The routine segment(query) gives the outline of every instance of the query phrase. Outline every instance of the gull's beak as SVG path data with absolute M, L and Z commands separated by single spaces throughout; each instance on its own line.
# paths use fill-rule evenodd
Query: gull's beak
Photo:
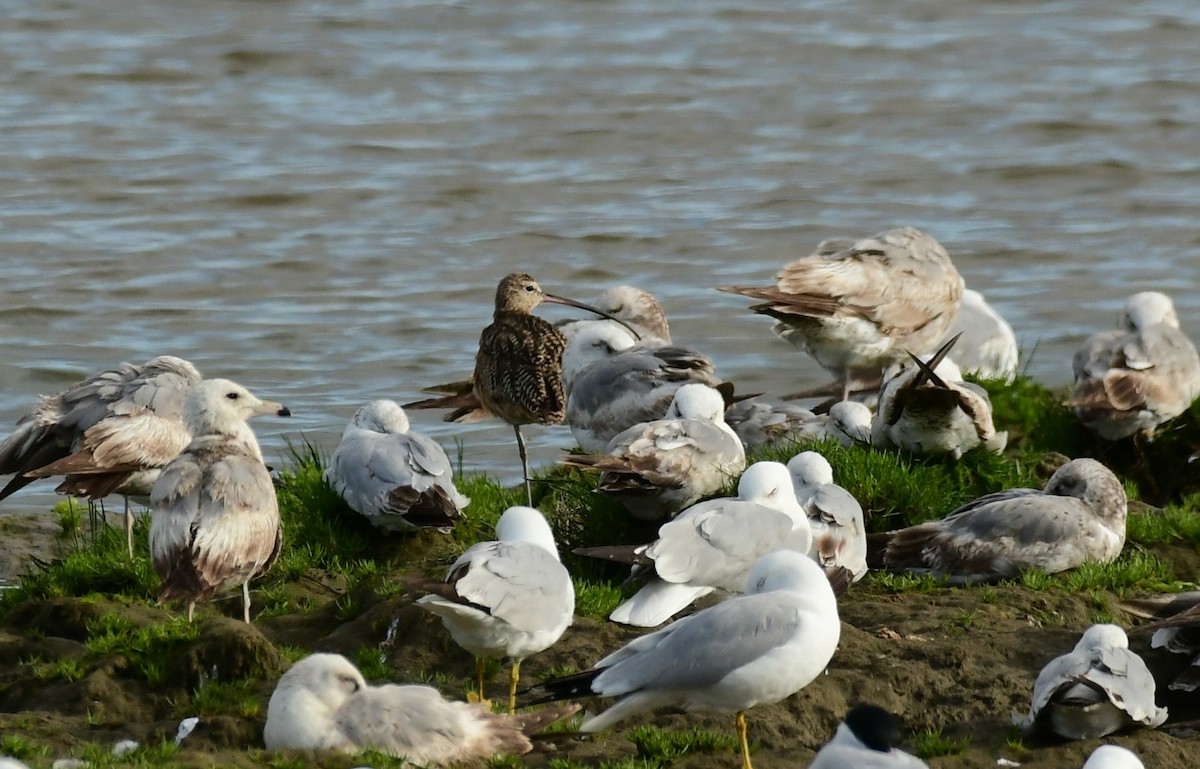
M 254 409 L 254 414 L 267 415 L 273 415 L 283 417 L 291 417 L 292 413 L 289 408 L 280 403 L 268 401 L 261 401 L 259 405 Z
M 543 300 L 546 302 L 579 308 L 616 322 L 626 328 L 633 336 L 636 341 L 641 341 L 640 334 L 624 321 L 610 314 L 590 305 L 579 302 L 563 297 L 543 292 Z

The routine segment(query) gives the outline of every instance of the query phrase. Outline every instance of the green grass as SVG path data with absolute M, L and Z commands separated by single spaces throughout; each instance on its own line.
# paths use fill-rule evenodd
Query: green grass
M 209 716 L 230 715 L 247 719 L 265 717 L 264 705 L 259 694 L 261 682 L 253 678 L 247 678 L 239 681 L 225 682 L 214 680 L 205 681 L 187 700 L 176 704 L 174 715 L 177 719 L 192 716 Z
M 50 753 L 50 748 L 37 741 L 13 734 L 2 734 L 0 738 L 0 756 L 7 756 L 25 761 L 47 757 Z
M 699 728 L 680 731 L 666 730 L 650 725 L 642 725 L 629 730 L 625 737 L 634 744 L 639 758 L 665 763 L 669 763 L 693 753 L 734 752 L 739 750 L 736 736 Z
M 605 582 L 573 579 L 576 597 L 575 614 L 596 619 L 606 618 L 625 598 L 625 592 L 621 586 Z
M 957 755 L 964 753 L 970 745 L 971 740 L 970 735 L 955 739 L 944 736 L 942 727 L 928 730 L 923 730 L 914 734 L 910 742 L 914 754 L 923 759 L 928 759 L 940 756 Z

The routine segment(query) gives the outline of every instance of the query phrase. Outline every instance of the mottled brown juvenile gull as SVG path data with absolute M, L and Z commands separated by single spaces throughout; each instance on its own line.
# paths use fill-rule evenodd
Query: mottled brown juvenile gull
M 1039 674 L 1034 686 L 1029 714 L 1020 724 L 1025 728 L 1049 732 L 1069 740 L 1094 739 L 1134 725 L 1157 727 L 1167 719 L 1167 710 L 1155 705 L 1155 681 L 1143 660 L 1128 648 L 1128 639 L 1123 629 L 1113 624 L 1097 624 L 1087 629 L 1071 652 L 1052 660 Z
M 792 457 L 786 466 L 793 484 L 796 499 L 808 518 L 813 538 L 810 554 L 832 578 L 842 571 L 847 571 L 855 583 L 868 571 L 866 531 L 862 507 L 850 492 L 834 483 L 832 467 L 824 456 L 815 451 L 804 451 Z
M 900 749 L 900 728 L 894 716 L 882 708 L 868 704 L 858 704 L 853 707 L 838 727 L 834 736 L 817 754 L 808 769 L 928 769 L 928 764 Z
M 984 378 L 1012 380 L 1017 371 L 1019 352 L 1016 338 L 1012 328 L 986 300 L 979 292 L 969 289 L 964 289 L 958 315 L 938 347 L 956 337 L 961 338 L 954 355 L 954 360 L 960 370 Z
M 132 557 L 132 514 L 127 503 L 130 497 L 146 505 L 151 488 L 161 469 L 187 445 L 191 437 L 183 420 L 183 402 L 188 389 L 202 378 L 190 362 L 171 356 L 160 356 L 140 365 L 121 363 L 117 368 L 100 372 L 52 396 L 42 398 L 39 405 L 19 420 L 17 429 L 0 446 L 0 474 L 15 474 L 0 494 L 0 500 L 40 477 L 66 476 L 56 491 L 94 501 L 117 492 L 126 496 L 126 524 L 129 552 Z
M 1124 544 L 1127 501 L 1122 482 L 1106 467 L 1094 459 L 1082 458 L 1070 461 L 1057 470 L 1041 492 L 1034 489 L 1011 489 L 985 495 L 955 510 L 945 518 L 867 538 L 870 543 L 883 543 L 882 564 L 891 569 L 948 576 L 964 581 L 989 580 L 1015 577 L 1023 569 L 1038 568 L 1049 574 L 1073 568 L 1087 561 L 1110 562 L 1119 555 Z
M 616 435 L 633 426 L 659 418 L 666 412 L 677 390 L 685 384 L 698 382 L 716 388 L 720 383 L 710 359 L 698 352 L 670 345 L 650 346 L 636 342 L 627 330 L 609 321 L 589 322 L 569 342 L 563 356 L 563 375 L 567 398 L 566 420 L 580 447 L 587 453 L 603 453 Z
M 1121 329 L 1094 333 L 1075 354 L 1073 363 L 1075 382 L 1073 395 L 1068 405 L 1073 406 L 1081 422 L 1106 440 L 1116 440 L 1141 432 L 1150 433 L 1159 425 L 1183 413 L 1200 394 L 1200 358 L 1193 343 L 1179 328 L 1179 323 L 1171 298 L 1157 292 L 1141 292 L 1127 298 Z
M 451 567 L 444 583 L 420 583 L 435 593 L 419 598 L 416 604 L 439 616 L 455 642 L 476 656 L 480 698 L 483 698 L 483 659 L 501 656 L 512 661 L 509 692 L 509 713 L 513 712 L 521 662 L 527 657 L 548 648 L 559 639 L 573 620 L 575 594 L 570 575 L 561 563 L 551 529 L 540 512 L 528 507 L 511 507 L 502 514 L 496 526 L 497 540 L 477 543 L 462 554 Z
M 813 544 L 809 521 L 796 501 L 788 469 L 779 462 L 763 461 L 749 466 L 739 480 L 738 496 L 704 501 L 690 507 L 659 528 L 659 539 L 646 545 L 589 548 L 577 550 L 577 554 L 634 563 L 632 580 L 646 580 L 640 591 L 612 611 L 608 618 L 620 623 L 643 627 L 657 626 L 714 589 L 741 593 L 752 568 L 761 556 L 783 548 L 807 554 Z
M 661 419 L 637 425 L 613 437 L 604 455 L 568 455 L 562 461 L 566 465 L 601 471 L 598 489 L 621 501 L 634 517 L 647 520 L 660 520 L 673 515 L 706 495 L 716 493 L 745 469 L 745 452 L 741 441 L 723 419 L 725 404 L 722 394 L 710 387 L 697 383 L 685 385 L 677 390 L 666 415 Z
M 291 412 L 279 403 L 262 401 L 236 383 L 222 379 L 208 379 L 192 387 L 185 400 L 185 420 L 193 438 L 183 452 L 166 466 L 151 491 L 152 517 L 149 538 L 151 558 L 163 585 L 157 600 L 184 599 L 190 623 L 196 604 L 229 585 L 243 585 L 243 619 L 250 623 L 249 581 L 265 572 L 278 556 L 281 542 L 280 520 L 275 490 L 256 439 L 245 420 L 260 413 L 290 416 Z
M 858 380 L 878 380 L 881 368 L 903 358 L 906 350 L 918 355 L 931 352 L 955 320 L 964 286 L 945 249 L 932 237 L 912 227 L 889 230 L 861 240 L 838 238 L 822 241 L 814 253 L 782 267 L 773 287 L 722 286 L 718 289 L 763 301 L 750 309 L 776 319 L 775 332 L 788 341 L 801 346 L 842 384 L 842 400 L 848 399 Z
M 885 449 L 899 449 L 916 454 L 948 454 L 957 460 L 965 452 L 981 445 L 993 453 L 1002 452 L 1007 442 L 1007 432 L 996 432 L 993 422 L 991 401 L 985 389 L 976 384 L 962 381 L 960 370 L 945 357 L 959 340 L 954 336 L 926 362 L 913 355 L 909 366 L 899 367 L 887 378 L 880 392 L 878 407 L 872 422 L 872 446 Z
M 570 343 L 576 333 L 588 327 L 603 326 L 619 328 L 631 328 L 636 332 L 640 342 L 648 346 L 669 345 L 672 341 L 667 318 L 661 304 L 650 292 L 629 285 L 621 285 L 604 289 L 590 304 L 594 307 L 623 322 L 625 326 L 610 320 L 598 320 L 588 319 L 567 321 L 559 324 L 559 328 Z
M 637 638 L 599 661 L 592 669 L 546 683 L 529 691 L 547 693 L 535 702 L 594 696 L 618 697 L 609 709 L 584 721 L 579 730 L 586 733 L 599 731 L 629 716 L 659 708 L 674 707 L 687 711 L 736 712 L 744 769 L 751 769 L 745 712 L 756 705 L 779 702 L 808 685 L 826 668 L 834 653 L 841 633 L 835 596 L 822 570 L 804 554 L 782 549 L 761 558 L 751 572 L 742 595 L 689 615 L 655 632 Z
M 1200 589 L 1139 599 L 1126 599 L 1119 603 L 1120 607 L 1138 616 L 1155 620 L 1149 627 L 1154 629 L 1151 641 L 1151 648 L 1162 648 L 1174 654 L 1184 654 L 1191 658 L 1191 663 L 1175 676 L 1167 688 L 1173 691 L 1193 692 L 1200 688 Z
M 418 685 L 369 685 L 349 659 L 337 654 L 317 653 L 300 660 L 281 677 L 270 699 L 263 737 L 267 750 L 312 749 L 357 753 L 370 749 L 405 759 L 414 766 L 476 766 L 485 764 L 498 754 L 524 754 L 532 749 L 530 737 L 578 708 L 551 708 L 518 716 L 493 715 L 485 705 L 448 701 L 433 687 Z
M 375 400 L 360 408 L 345 429 L 340 442 L 324 472 L 325 479 L 351 507 L 381 529 L 396 532 L 426 527 L 450 528 L 461 516 L 461 511 L 471 500 L 458 492 L 453 482 L 452 466 L 442 447 L 430 438 L 411 431 L 408 417 L 400 406 L 389 400 Z

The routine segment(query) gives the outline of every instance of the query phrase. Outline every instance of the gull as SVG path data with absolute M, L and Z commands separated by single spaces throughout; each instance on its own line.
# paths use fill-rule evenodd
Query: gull
M 834 736 L 817 754 L 808 769 L 928 769 L 928 765 L 918 758 L 899 749 L 900 739 L 899 726 L 894 716 L 883 708 L 868 704 L 858 704 L 851 709 L 837 729 Z
M 676 513 L 707 495 L 718 491 L 745 469 L 745 452 L 741 441 L 723 419 L 725 403 L 720 392 L 703 384 L 693 383 L 678 388 L 664 418 L 633 426 L 614 437 L 609 443 L 606 454 L 568 455 L 561 462 L 566 465 L 601 471 L 598 489 L 619 499 L 635 518 L 659 521 Z
M 822 440 L 829 439 L 834 440 L 844 447 L 859 446 L 868 446 L 871 442 L 871 432 L 873 416 L 869 407 L 861 402 L 850 400 L 835 402 L 829 409 L 826 420 L 818 438 Z
M 629 716 L 658 708 L 675 707 L 686 711 L 735 712 L 744 769 L 751 769 L 745 712 L 756 705 L 774 703 L 792 695 L 812 682 L 830 663 L 841 633 L 836 598 L 822 570 L 804 554 L 782 549 L 762 557 L 753 568 L 745 586 L 745 593 L 671 623 L 662 629 L 637 638 L 599 661 L 592 669 L 545 683 L 528 691 L 547 693 L 533 703 L 589 696 L 618 697 L 609 709 L 582 722 L 580 732 L 597 732 Z
M 619 321 L 590 319 L 565 321 L 557 324 L 569 344 L 576 334 L 586 328 L 596 327 L 632 329 L 643 344 L 650 346 L 670 345 L 672 341 L 668 320 L 660 303 L 650 292 L 629 285 L 620 285 L 605 289 L 589 304 Z
M 616 435 L 637 424 L 657 419 L 666 412 L 677 390 L 686 383 L 698 383 L 714 387 L 721 383 L 709 358 L 698 352 L 675 346 L 639 344 L 627 330 L 609 321 L 586 321 L 569 342 L 563 355 L 564 386 L 567 394 L 566 420 L 581 448 L 587 453 L 602 453 Z
M 571 577 L 561 563 L 551 529 L 541 513 L 529 507 L 511 507 L 502 514 L 496 526 L 497 541 L 478 542 L 462 554 L 451 567 L 444 583 L 421 583 L 426 588 L 437 592 L 418 599 L 417 604 L 439 616 L 456 643 L 475 655 L 481 701 L 483 697 L 483 658 L 501 656 L 512 660 L 509 694 L 509 713 L 513 712 L 521 662 L 527 657 L 548 648 L 559 639 L 573 620 L 575 597 Z
M 408 531 L 423 527 L 449 528 L 461 517 L 463 508 L 471 501 L 455 489 L 451 464 L 442 447 L 430 438 L 411 431 L 408 417 L 400 406 L 389 400 L 375 400 L 361 407 L 344 430 L 341 441 L 324 472 L 325 479 L 351 507 L 378 527 L 390 531 Z
M 1144 765 L 1137 755 L 1128 749 L 1118 745 L 1110 744 L 1098 746 L 1089 757 L 1081 769 L 1145 769 Z
M 1066 404 L 1073 407 L 1081 422 L 1105 440 L 1116 440 L 1141 432 L 1149 434 L 1159 425 L 1183 413 L 1200 394 L 1200 358 L 1194 345 L 1182 331 L 1171 299 L 1159 292 L 1140 292 L 1126 299 L 1124 316 L 1120 329 L 1093 334 L 1075 354 L 1073 362 L 1075 385 L 1072 399 Z
M 808 518 L 813 538 L 810 554 L 832 578 L 843 570 L 849 572 L 853 582 L 859 581 L 868 571 L 866 532 L 862 507 L 851 493 L 834 483 L 832 468 L 827 459 L 818 452 L 804 451 L 791 458 L 786 466 L 794 487 L 795 497 Z
M 1118 604 L 1121 608 L 1138 616 L 1156 620 L 1146 627 L 1154 630 L 1151 640 L 1151 648 L 1162 648 L 1172 653 L 1187 655 L 1193 659 L 1168 685 L 1168 690 L 1193 692 L 1200 688 L 1200 589 L 1173 594 L 1167 594 L 1141 599 L 1127 599 Z
M 808 554 L 813 540 L 808 519 L 796 501 L 788 468 L 778 462 L 764 461 L 749 466 L 739 480 L 737 497 L 714 499 L 693 505 L 659 528 L 657 540 L 646 545 L 589 548 L 577 550 L 577 554 L 634 563 L 631 580 L 647 579 L 643 587 L 608 616 L 619 623 L 643 627 L 657 626 L 715 588 L 740 594 L 753 567 L 760 557 L 781 548 Z
M 980 445 L 994 453 L 1000 453 L 1007 444 L 1007 432 L 997 432 L 993 424 L 991 403 L 987 392 L 977 384 L 963 381 L 959 369 L 945 357 L 960 339 L 956 336 L 950 339 L 926 362 L 916 356 L 910 356 L 915 366 L 899 368 L 884 384 L 880 392 L 878 408 L 872 422 L 872 445 L 879 448 L 904 450 L 916 454 L 950 454 L 956 460 L 965 452 Z
M 1024 569 L 1038 568 L 1049 574 L 1077 567 L 1087 561 L 1110 562 L 1118 556 L 1124 544 L 1127 501 L 1122 482 L 1106 467 L 1090 457 L 1068 461 L 1054 473 L 1043 489 L 1010 489 L 985 495 L 953 511 L 943 519 L 927 522 L 868 538 L 869 543 L 883 543 L 882 564 L 891 569 L 948 576 L 962 582 L 1011 578 Z
M 191 438 L 183 419 L 183 404 L 187 391 L 202 378 L 191 362 L 172 356 L 158 356 L 140 365 L 121 363 L 117 368 L 99 372 L 50 397 L 43 396 L 38 406 L 21 418 L 14 433 L 0 445 L 0 474 L 15 474 L 0 494 L 1 500 L 40 477 L 65 476 L 57 492 L 95 501 L 115 492 L 126 496 L 125 520 L 128 551 L 133 557 L 133 516 L 128 503 L 129 498 L 147 505 L 150 491 L 162 468 L 186 447 Z
M 1097 624 L 1086 630 L 1072 651 L 1051 661 L 1038 675 L 1034 688 L 1029 715 L 1019 724 L 1028 729 L 1039 729 L 1072 740 L 1097 738 L 1131 726 L 1142 725 L 1155 728 L 1167 719 L 1167 710 L 1155 705 L 1155 682 L 1143 660 L 1128 648 L 1128 639 L 1123 628 L 1109 624 Z
M 827 419 L 817 415 L 811 410 L 789 404 L 772 404 L 751 399 L 737 402 L 728 407 L 725 413 L 725 421 L 735 431 L 748 451 L 778 440 L 787 438 L 795 441 L 818 440 Z
M 987 302 L 982 293 L 964 287 L 958 315 L 939 345 L 944 344 L 954 337 L 960 337 L 961 344 L 955 356 L 955 362 L 961 370 L 982 378 L 1012 381 L 1017 372 L 1019 353 L 1016 338 L 1012 328 Z
M 944 248 L 932 237 L 912 227 L 888 230 L 864 239 L 835 238 L 822 241 L 814 253 L 791 262 L 778 272 L 775 287 L 722 286 L 718 289 L 763 301 L 749 309 L 776 318 L 775 333 L 788 341 L 801 346 L 842 384 L 842 400 L 847 400 L 858 381 L 876 379 L 882 367 L 902 359 L 905 349 L 919 355 L 930 352 L 954 322 L 965 286 Z
M 574 711 L 570 708 L 552 708 L 517 716 L 493 714 L 483 705 L 445 700 L 433 687 L 418 685 L 369 685 L 351 662 L 340 654 L 316 653 L 303 658 L 282 675 L 270 698 L 263 736 L 267 750 L 320 749 L 352 753 L 373 750 L 406 759 L 415 766 L 477 766 L 487 764 L 496 754 L 523 754 L 533 749 L 530 736 Z
M 250 623 L 249 581 L 264 573 L 277 558 L 282 541 L 276 492 L 256 439 L 245 420 L 257 414 L 291 415 L 290 410 L 278 403 L 262 401 L 241 386 L 228 380 L 211 378 L 191 387 L 185 400 L 184 419 L 193 438 L 184 451 L 164 468 L 151 493 L 152 514 L 149 538 L 151 558 L 162 584 L 158 602 L 179 598 L 186 602 L 188 622 L 192 621 L 195 605 L 226 586 L 242 584 L 244 621 Z

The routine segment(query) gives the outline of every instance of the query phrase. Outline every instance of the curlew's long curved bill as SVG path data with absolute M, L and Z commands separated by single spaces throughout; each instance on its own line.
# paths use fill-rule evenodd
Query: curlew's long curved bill
M 543 291 L 542 296 L 544 301 L 546 302 L 570 306 L 585 310 L 607 319 L 615 321 L 627 329 L 633 336 L 636 341 L 641 341 L 641 336 L 634 328 L 624 321 L 596 307 L 567 298 L 547 293 Z

